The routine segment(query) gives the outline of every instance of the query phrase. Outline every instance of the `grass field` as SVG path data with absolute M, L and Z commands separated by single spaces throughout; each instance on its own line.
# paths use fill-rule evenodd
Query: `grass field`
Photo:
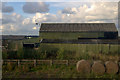
M 42 50 L 43 53 L 50 53 L 48 52 L 53 53 L 61 53 L 62 56 L 62 54 L 64 55 L 66 59 L 92 59 L 94 57 L 100 59 L 98 58 L 113 56 L 117 56 L 115 57 L 119 56 L 120 52 L 119 48 L 120 46 L 119 44 L 119 46 L 117 45 L 99 44 L 48 44 L 42 43 L 44 44 L 41 44 L 39 49 Z M 109 47 L 110 45 L 110 49 Z M 117 57 L 116 59 L 118 59 Z
M 3 66 L 3 78 L 109 78 L 113 79 L 117 78 L 118 79 L 120 78 L 120 74 L 114 75 L 107 74 L 101 75 L 95 75 L 95 74 L 91 72 L 90 74 L 81 74 L 77 72 L 76 67 L 75 65 L 68 66 L 64 65 L 51 65 L 53 66 L 43 65 L 35 67 L 31 67 L 27 65 L 18 67 L 11 68 L 13 67 L 10 65 L 6 65 L 8 66 Z
M 35 38 L 31 39 L 21 40 L 16 41 L 12 41 L 9 43 L 8 50 L 16 49 L 17 47 L 17 51 L 15 52 L 10 52 L 10 51 L 8 52 L 4 51 L 3 54 L 3 58 L 8 58 L 5 56 L 9 56 L 10 54 L 10 58 L 14 59 L 15 58 L 23 59 L 22 58 L 28 59 L 26 58 L 31 59 L 69 59 L 67 60 L 72 59 L 78 59 L 76 60 L 83 59 L 99 59 L 103 60 L 114 59 L 118 60 L 120 55 L 120 45 L 116 44 L 67 44 L 63 43 L 65 44 L 53 43 L 41 43 L 39 47 L 37 48 L 39 49 L 24 49 L 22 45 L 23 41 L 25 43 L 32 43 L 39 42 L 39 39 L 41 38 Z M 11 57 L 14 56 L 13 58 Z
M 83 59 L 88 60 L 97 60 L 106 61 L 110 60 L 117 61 L 120 59 L 120 45 L 116 44 L 117 45 L 101 44 L 61 44 L 53 43 L 55 44 L 47 43 L 41 43 L 38 49 L 26 49 L 22 47 L 22 42 L 28 43 L 32 43 L 39 42 L 39 38 L 36 39 L 32 38 L 34 39 L 21 40 L 17 41 L 13 41 L 9 43 L 8 50 L 12 50 L 17 48 L 17 50 L 16 52 L 12 51 L 5 51 L 1 54 L 3 54 L 3 59 L 9 59 L 7 58 L 14 59 L 58 59 L 62 60 L 66 59 L 71 60 L 79 60 Z M 43 65 L 35 67 L 32 67 L 28 65 L 20 66 L 20 67 L 13 65 L 9 64 L 7 65 L 3 65 L 3 78 L 119 78 L 120 76 L 120 74 L 115 75 L 103 74 L 105 75 L 96 76 L 95 74 L 91 73 L 89 75 L 81 74 L 76 71 L 76 66 L 74 65 L 67 66 L 65 65 L 51 65 L 53 66 L 47 65 Z

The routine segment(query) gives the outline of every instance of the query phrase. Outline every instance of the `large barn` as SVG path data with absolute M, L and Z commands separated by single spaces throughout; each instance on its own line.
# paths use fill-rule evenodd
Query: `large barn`
M 114 23 L 42 23 L 40 29 L 39 34 L 42 39 L 50 39 L 65 40 L 71 40 L 86 39 L 117 39 L 118 37 L 118 31 Z

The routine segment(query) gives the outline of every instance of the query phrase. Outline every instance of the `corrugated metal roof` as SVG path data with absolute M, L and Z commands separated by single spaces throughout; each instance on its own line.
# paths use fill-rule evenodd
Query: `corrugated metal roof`
M 93 32 L 96 31 L 111 32 L 117 32 L 117 29 L 114 23 L 42 23 L 41 25 L 40 32 L 44 32 L 48 31 L 52 32 L 50 31 L 64 32 L 81 32 L 88 31 L 86 32 L 91 31 Z

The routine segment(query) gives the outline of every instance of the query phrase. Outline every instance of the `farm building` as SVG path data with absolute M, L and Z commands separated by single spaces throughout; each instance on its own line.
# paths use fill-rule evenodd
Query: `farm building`
M 90 54 L 93 53 L 97 54 L 98 53 L 114 53 L 114 52 L 118 53 L 118 32 L 116 27 L 114 23 L 42 23 L 40 28 L 39 35 L 41 39 L 40 44 L 40 49 L 41 49 L 43 53 L 50 53 L 52 54 L 63 51 L 67 57 L 67 52 L 70 57 L 71 55 L 71 58 L 74 58 L 75 56 L 79 58 L 83 56 L 80 55 Z
M 117 39 L 118 37 L 118 31 L 114 23 L 42 23 L 41 26 L 39 33 L 40 37 L 43 39 L 48 39 L 52 40 L 50 39 L 65 40 L 72 40 L 87 39 Z

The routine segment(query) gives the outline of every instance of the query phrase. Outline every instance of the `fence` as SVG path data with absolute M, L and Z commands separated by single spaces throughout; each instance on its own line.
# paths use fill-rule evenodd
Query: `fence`
M 44 64 L 47 65 L 76 65 L 76 64 L 78 60 L 3 60 L 3 65 L 7 65 L 8 63 L 12 64 L 16 64 L 17 66 L 29 64 L 27 65 L 34 65 L 35 66 Z

